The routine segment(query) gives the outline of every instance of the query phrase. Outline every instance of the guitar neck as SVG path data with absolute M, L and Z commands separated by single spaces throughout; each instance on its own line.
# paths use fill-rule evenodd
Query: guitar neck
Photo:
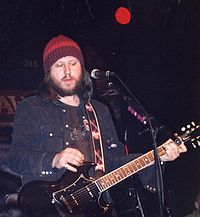
M 132 175 L 145 168 L 153 164 L 154 162 L 154 151 L 152 150 L 137 158 L 118 168 L 111 172 L 96 180 L 95 183 L 97 186 L 100 192 L 103 192 L 107 190 L 111 187 L 119 183 Z M 161 156 L 165 154 L 165 150 L 162 145 L 157 148 L 158 155 Z

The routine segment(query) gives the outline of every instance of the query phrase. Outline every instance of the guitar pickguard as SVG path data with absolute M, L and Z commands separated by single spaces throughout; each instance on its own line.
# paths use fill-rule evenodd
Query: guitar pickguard
M 59 180 L 55 182 L 41 181 L 34 181 L 26 184 L 21 190 L 18 197 L 18 202 L 20 206 L 25 212 L 33 214 L 42 212 L 47 211 L 53 206 L 65 212 L 72 213 L 70 214 L 88 213 L 88 212 L 94 216 L 99 216 L 100 213 L 104 213 L 108 209 L 109 205 L 105 202 L 101 196 L 101 193 L 95 183 L 95 179 L 88 176 L 88 172 L 90 168 L 94 166 L 94 164 L 88 163 L 78 168 L 78 173 L 67 171 L 63 175 Z M 71 181 L 70 183 L 69 178 Z M 97 213 L 98 215 L 94 214 Z
M 53 202 L 57 203 L 62 207 L 66 209 L 69 213 L 73 214 L 86 213 L 88 212 L 88 208 L 90 207 L 89 212 L 94 214 L 95 213 L 100 213 L 105 212 L 108 208 L 108 204 L 104 203 L 103 205 L 103 200 L 101 200 L 101 194 L 98 189 L 95 183 L 94 184 L 94 179 L 90 178 L 90 179 L 86 178 L 82 173 L 77 180 L 73 183 L 67 187 L 58 191 L 54 192 L 53 193 Z

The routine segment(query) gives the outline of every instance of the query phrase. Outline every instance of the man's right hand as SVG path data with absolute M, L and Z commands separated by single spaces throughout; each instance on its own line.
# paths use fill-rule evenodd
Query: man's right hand
M 84 161 L 84 155 L 78 150 L 74 148 L 67 148 L 60 152 L 61 153 L 56 154 L 53 160 L 52 165 L 53 168 L 59 168 L 57 169 L 65 168 L 73 172 L 77 172 L 76 166 L 77 167 L 78 167 L 82 165 Z

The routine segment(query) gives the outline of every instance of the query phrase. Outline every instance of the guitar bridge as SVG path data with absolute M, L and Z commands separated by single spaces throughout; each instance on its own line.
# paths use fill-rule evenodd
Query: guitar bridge
M 72 213 L 72 208 L 64 197 L 63 194 L 60 198 L 60 199 L 64 204 L 66 206 L 70 213 Z

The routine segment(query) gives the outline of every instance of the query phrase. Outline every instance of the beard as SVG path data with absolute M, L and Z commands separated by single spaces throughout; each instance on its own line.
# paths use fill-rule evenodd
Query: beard
M 62 97 L 75 95 L 79 93 L 81 91 L 82 87 L 82 76 L 77 80 L 75 80 L 75 84 L 73 88 L 68 87 L 64 88 L 60 85 L 60 83 L 51 78 L 50 77 L 51 85 L 52 87 L 57 94 Z M 64 77 L 63 80 L 65 79 Z

